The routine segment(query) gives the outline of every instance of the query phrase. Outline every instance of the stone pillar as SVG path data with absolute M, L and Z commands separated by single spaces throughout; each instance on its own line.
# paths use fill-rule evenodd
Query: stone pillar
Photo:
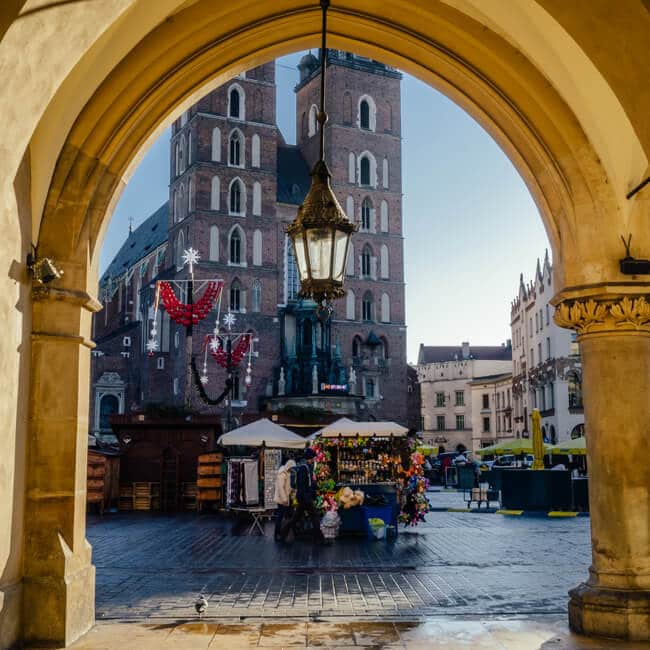
M 592 543 L 592 563 L 587 581 L 570 591 L 569 624 L 577 633 L 650 641 L 650 304 L 641 296 L 597 296 L 565 300 L 557 307 L 555 318 L 558 325 L 578 331 L 581 346 Z
M 24 562 L 23 639 L 30 644 L 68 645 L 89 630 L 94 621 L 95 571 L 91 561 L 91 548 L 85 537 L 86 515 L 86 491 L 90 356 L 91 342 L 89 338 L 91 314 L 101 306 L 84 292 L 43 288 L 34 292 L 31 370 L 30 432 L 27 444 L 26 502 Z

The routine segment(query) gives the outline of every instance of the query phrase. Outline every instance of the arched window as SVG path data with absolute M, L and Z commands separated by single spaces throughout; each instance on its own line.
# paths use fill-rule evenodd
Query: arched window
M 177 195 L 178 199 L 178 219 L 179 221 L 183 219 L 187 216 L 186 214 L 187 210 L 186 209 L 187 205 L 186 204 L 185 189 L 183 184 L 181 184 L 178 189 Z
M 254 312 L 261 312 L 262 296 L 262 289 L 261 280 L 257 279 L 253 281 L 252 287 L 251 310 Z
M 359 100 L 358 109 L 357 126 L 362 129 L 366 130 L 375 131 L 376 129 L 376 105 L 372 97 L 368 95 L 362 95 Z
M 175 255 L 176 259 L 175 261 L 177 269 L 183 268 L 183 261 L 182 259 L 185 245 L 184 234 L 182 230 L 179 230 L 176 242 L 176 248 Z
M 210 261 L 218 261 L 219 257 L 219 231 L 217 225 L 210 226 L 209 251 L 209 257 L 208 255 Z
M 215 127 L 212 132 L 211 161 L 221 162 L 221 132 L 219 127 Z
M 376 390 L 375 379 L 366 377 L 365 380 L 365 397 L 373 400 L 376 396 Z
M 348 248 L 348 255 L 346 263 L 346 274 L 353 276 L 355 275 L 355 259 L 354 246 L 352 242 L 350 242 Z
M 371 167 L 370 160 L 367 156 L 363 156 L 360 160 L 360 184 L 367 186 L 371 185 Z
M 183 134 L 180 139 L 179 146 L 179 174 L 183 173 L 186 167 L 186 144 L 185 135 Z
M 390 299 L 388 293 L 382 293 L 381 300 L 381 322 L 386 323 L 390 323 Z
M 361 229 L 365 231 L 371 231 L 371 204 L 368 198 L 364 198 L 361 208 Z
M 577 372 L 571 372 L 568 376 L 568 394 L 569 408 L 582 408 L 583 406 L 581 378 Z
M 238 265 L 242 263 L 243 258 L 242 251 L 242 236 L 239 229 L 235 228 L 231 233 L 229 245 L 229 263 Z
M 374 307 L 372 294 L 370 292 L 366 292 L 363 297 L 362 304 L 362 321 L 374 321 Z
M 242 215 L 244 212 L 244 204 L 243 189 L 241 181 L 238 179 L 234 179 L 231 183 L 229 193 L 229 213 L 232 215 Z
M 230 288 L 229 305 L 230 311 L 239 312 L 242 307 L 242 295 L 241 286 L 238 280 L 236 278 L 232 283 Z
M 190 130 L 188 133 L 187 157 L 187 162 L 188 166 L 191 165 L 193 158 L 193 140 L 192 133 Z
M 258 266 L 262 266 L 262 234 L 259 229 L 254 231 L 253 236 L 253 265 Z
M 220 210 L 220 180 L 218 176 L 213 176 L 211 180 L 210 210 Z
M 380 224 L 381 232 L 388 232 L 389 228 L 388 209 L 388 205 L 386 201 L 382 200 L 380 207 Z
M 361 273 L 362 277 L 367 278 L 371 276 L 371 270 L 372 262 L 371 264 L 372 256 L 372 249 L 367 245 L 362 249 L 361 262 Z
M 239 130 L 234 130 L 231 134 L 229 140 L 229 165 L 243 167 L 243 137 Z
M 363 129 L 370 129 L 370 108 L 367 100 L 363 99 L 360 104 L 360 127 Z
M 348 217 L 351 221 L 354 221 L 354 200 L 352 196 L 348 195 L 346 199 L 346 213 Z
M 232 86 L 229 92 L 229 107 L 228 113 L 229 117 L 239 119 L 245 119 L 243 112 L 243 92 L 239 86 Z
M 361 341 L 360 337 L 356 336 L 353 338 L 352 347 L 352 356 L 355 358 L 359 358 L 361 355 Z
M 117 396 L 111 394 L 102 396 L 100 403 L 100 411 L 99 426 L 100 430 L 111 430 L 110 416 L 119 412 L 119 400 Z
M 389 279 L 389 253 L 388 248 L 384 243 L 380 249 L 380 275 L 381 279 Z
M 189 181 L 188 190 L 188 211 L 191 212 L 195 209 L 195 178 L 192 176 Z
M 348 180 L 351 184 L 356 182 L 356 162 L 355 155 L 352 151 L 349 154 L 349 165 L 348 176 L 349 176 Z
M 382 173 L 382 184 L 384 188 L 388 188 L 389 186 L 388 166 L 388 162 L 387 158 L 383 158 Z
M 351 320 L 355 320 L 356 315 L 355 311 L 355 295 L 353 290 L 348 289 L 346 297 L 346 319 Z
M 318 109 L 316 105 L 312 105 L 309 112 L 309 125 L 308 136 L 311 137 L 317 133 L 318 129 L 318 120 L 317 122 Z
M 258 134 L 253 134 L 251 142 L 251 164 L 253 167 L 260 168 L 260 153 L 261 143 L 260 138 Z
M 260 182 L 255 182 L 253 186 L 253 202 L 252 211 L 253 215 L 257 216 L 261 216 L 262 210 L 262 188 Z

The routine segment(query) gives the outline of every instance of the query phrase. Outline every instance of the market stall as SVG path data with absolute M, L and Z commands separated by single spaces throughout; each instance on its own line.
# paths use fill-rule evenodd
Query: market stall
M 310 445 L 317 453 L 315 468 L 319 491 L 318 504 L 324 512 L 336 512 L 339 517 L 340 532 L 382 536 L 384 532 L 396 534 L 398 521 L 407 525 L 414 525 L 423 520 L 428 507 L 426 496 L 426 480 L 423 475 L 424 456 L 416 450 L 416 440 L 407 437 L 407 429 L 393 422 L 354 422 L 344 418 L 321 430 Z
M 227 509 L 237 513 L 249 513 L 253 521 L 250 531 L 261 530 L 258 523 L 261 515 L 275 509 L 276 505 L 273 499 L 277 472 L 282 463 L 282 450 L 300 450 L 305 448 L 306 442 L 304 438 L 267 419 L 263 418 L 222 435 L 217 443 L 226 449 L 227 458 L 226 471 L 226 492 L 225 505 Z

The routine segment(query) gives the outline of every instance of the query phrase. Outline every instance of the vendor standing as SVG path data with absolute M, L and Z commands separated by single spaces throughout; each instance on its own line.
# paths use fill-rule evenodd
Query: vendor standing
M 289 459 L 286 463 L 279 468 L 276 480 L 274 499 L 277 505 L 274 537 L 277 542 L 280 536 L 281 526 L 284 519 L 289 513 L 291 508 L 291 470 L 297 466 L 293 459 Z
M 320 528 L 320 517 L 315 504 L 316 496 L 316 482 L 313 470 L 313 466 L 316 453 L 312 448 L 306 448 L 303 458 L 297 466 L 296 471 L 296 494 L 297 506 L 292 517 L 280 529 L 279 540 L 285 541 L 289 531 L 293 526 L 303 518 L 306 513 L 309 517 L 312 525 L 313 538 L 315 542 L 323 542 L 324 538 Z

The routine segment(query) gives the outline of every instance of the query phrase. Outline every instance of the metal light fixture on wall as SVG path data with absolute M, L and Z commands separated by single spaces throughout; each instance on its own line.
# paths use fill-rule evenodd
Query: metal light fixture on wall
M 27 257 L 26 264 L 28 269 L 32 275 L 33 279 L 37 284 L 42 285 L 48 284 L 54 280 L 58 279 L 63 275 L 63 271 L 57 267 L 55 262 L 49 258 L 38 258 L 36 248 L 32 246 L 33 250 Z
M 324 159 L 324 127 L 328 117 L 325 111 L 325 85 L 327 50 L 326 45 L 326 18 L 330 0 L 321 0 L 322 16 L 321 76 L 320 83 L 320 108 L 317 118 L 319 124 L 320 156 L 311 173 L 312 181 L 310 189 L 294 220 L 286 229 L 292 241 L 301 287 L 300 296 L 313 299 L 319 306 L 319 311 L 327 315 L 331 313 L 331 300 L 345 296 L 343 285 L 350 240 L 353 233 L 359 228 L 350 221 L 340 205 L 331 188 L 331 175 Z

